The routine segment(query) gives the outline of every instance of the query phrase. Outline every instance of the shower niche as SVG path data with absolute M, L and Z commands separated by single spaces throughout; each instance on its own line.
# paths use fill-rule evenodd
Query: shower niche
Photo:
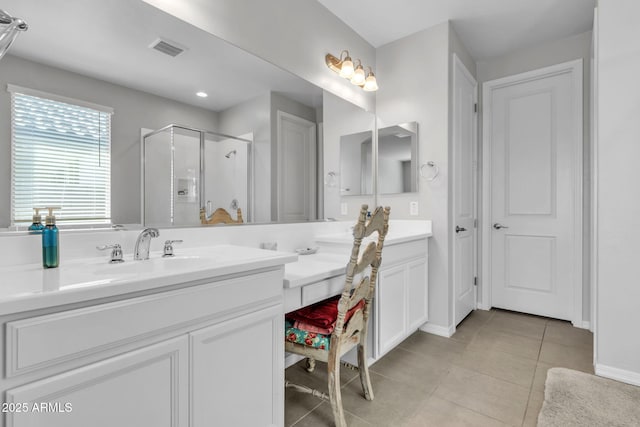
M 144 225 L 157 227 L 198 225 L 202 223 L 201 210 L 204 210 L 205 221 L 218 209 L 224 209 L 235 219 L 241 209 L 243 222 L 250 222 L 252 218 L 252 135 L 232 136 L 210 131 L 172 124 L 157 130 L 143 133 L 142 140 L 142 190 L 143 194 L 142 219 Z

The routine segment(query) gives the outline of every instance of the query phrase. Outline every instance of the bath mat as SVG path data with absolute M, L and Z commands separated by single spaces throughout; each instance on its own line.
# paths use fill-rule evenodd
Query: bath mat
M 552 368 L 548 370 L 545 386 L 545 396 L 543 405 L 538 417 L 538 427 L 601 426 L 640 426 L 640 387 L 626 384 L 585 373 L 563 368 Z

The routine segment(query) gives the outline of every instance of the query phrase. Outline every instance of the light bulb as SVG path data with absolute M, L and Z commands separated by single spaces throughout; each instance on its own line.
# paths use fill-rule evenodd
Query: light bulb
M 363 90 L 368 91 L 377 91 L 378 87 L 376 79 L 374 73 L 370 71 L 365 81 L 364 85 Z
M 365 73 L 362 65 L 358 65 L 355 70 L 353 75 L 351 78 L 351 83 L 359 86 L 364 84 L 365 82 Z
M 350 79 L 354 73 L 354 66 L 351 57 L 347 56 L 346 57 L 342 63 L 341 68 L 339 75 L 342 77 Z

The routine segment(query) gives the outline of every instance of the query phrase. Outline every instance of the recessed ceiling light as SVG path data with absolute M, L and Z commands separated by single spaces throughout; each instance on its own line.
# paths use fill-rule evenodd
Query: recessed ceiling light
M 205 98 L 209 95 L 205 92 L 199 91 L 201 92 L 197 92 L 196 94 L 198 97 Z

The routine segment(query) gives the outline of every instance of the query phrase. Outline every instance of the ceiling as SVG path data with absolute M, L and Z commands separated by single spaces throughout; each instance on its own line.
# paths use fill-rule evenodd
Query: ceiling
M 593 15 L 596 0 L 396 0 L 392 1 L 380 0 L 317 0 L 348 25 L 373 46 L 378 47 L 446 21 L 450 19 L 456 32 L 473 58 L 479 61 L 501 56 L 519 49 L 581 33 L 592 29 Z
M 142 1 L 120 0 L 2 0 L 1 7 L 29 24 L 29 30 L 19 35 L 9 53 L 14 55 L 215 111 L 220 111 L 270 91 L 280 92 L 290 98 L 311 106 L 321 105 L 322 91 L 313 85 L 216 37 L 163 12 Z M 586 31 L 591 28 L 594 0 L 393 0 L 317 0 L 376 47 L 450 19 L 466 47 L 476 60 L 491 58 L 524 47 Z M 174 59 L 151 49 L 149 45 L 160 37 L 188 49 Z M 194 95 L 199 91 L 206 91 L 210 97 L 200 99 Z
M 313 85 L 216 37 L 159 10 L 141 1 L 117 0 L 2 0 L 1 8 L 26 21 L 30 28 L 19 36 L 8 53 L 24 58 L 211 110 L 219 111 L 271 91 L 279 92 L 306 105 L 316 106 L 321 103 L 322 91 Z M 160 37 L 187 49 L 176 57 L 167 56 L 148 47 Z M 209 94 L 206 99 L 194 96 L 199 90 Z

